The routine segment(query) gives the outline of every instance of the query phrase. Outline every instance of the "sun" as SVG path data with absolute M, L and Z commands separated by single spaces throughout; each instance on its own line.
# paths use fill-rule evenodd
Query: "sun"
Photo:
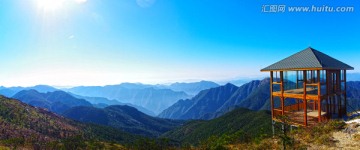
M 54 11 L 58 10 L 62 8 L 65 2 L 65 0 L 37 0 L 37 4 L 40 10 L 41 8 L 44 11 Z

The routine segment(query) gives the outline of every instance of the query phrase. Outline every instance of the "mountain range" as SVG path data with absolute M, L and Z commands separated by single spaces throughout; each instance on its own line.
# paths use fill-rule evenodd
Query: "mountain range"
M 226 113 L 239 107 L 246 108 L 252 110 L 270 110 L 270 95 L 269 78 L 261 80 L 254 80 L 239 87 L 229 83 L 223 86 L 217 87 L 202 91 L 191 99 L 180 100 L 176 103 L 163 111 L 158 116 L 162 118 L 179 119 L 203 119 L 207 120 L 216 118 L 225 114 Z M 354 111 L 360 109 L 360 81 L 349 81 L 347 83 L 348 111 Z
M 159 118 L 150 116 L 131 106 L 123 105 L 119 105 L 117 100 L 99 97 L 89 97 L 55 90 L 46 86 L 40 90 L 46 93 L 39 92 L 35 90 L 22 88 L 18 87 L 9 89 L 10 88 L 0 87 L 0 91 L 12 90 L 14 91 L 22 89 L 11 97 L 22 100 L 20 101 L 0 96 L 0 147 L 10 139 L 23 140 L 30 144 L 34 139 L 36 143 L 58 141 L 64 143 L 67 139 L 71 139 L 75 136 L 80 135 L 80 141 L 86 141 L 94 139 L 102 142 L 113 141 L 120 143 L 134 144 L 133 141 L 142 137 L 163 138 L 182 143 L 196 144 L 216 138 L 220 138 L 236 137 L 236 139 L 245 139 L 256 138 L 263 135 L 269 135 L 271 124 L 271 119 L 269 110 L 269 78 L 261 80 L 254 80 L 239 87 L 229 83 L 225 85 L 202 90 L 195 96 L 189 99 L 181 99 L 159 114 Z M 348 81 L 347 85 L 348 111 L 360 110 L 360 81 Z M 124 88 L 129 89 L 144 89 L 165 90 L 158 87 L 150 87 L 147 85 L 125 84 Z M 145 140 L 144 142 L 150 145 L 159 142 Z M 176 92 L 169 89 L 164 89 L 169 91 Z M 102 86 L 99 90 L 104 90 Z M 56 114 L 56 113 L 64 115 L 62 116 Z
M 201 82 L 183 83 L 175 83 L 168 85 L 153 85 L 137 83 L 123 83 L 118 85 L 96 86 L 82 86 L 65 89 L 59 89 L 46 85 L 39 85 L 31 87 L 6 87 L 0 86 L 0 95 L 3 95 L 7 97 L 12 97 L 18 93 L 25 90 L 35 90 L 41 93 L 53 92 L 62 90 L 67 92 L 74 97 L 79 99 L 83 99 L 91 103 L 95 107 L 103 108 L 112 105 L 126 105 L 134 107 L 143 112 L 149 115 L 154 116 L 174 103 L 180 99 L 184 99 L 192 97 L 191 95 L 196 95 L 199 91 L 213 87 L 220 86 L 214 82 L 206 81 L 199 81 Z M 36 101 L 33 100 L 31 104 L 49 109 L 51 107 L 47 101 L 45 104 L 44 100 Z
M 208 81 L 198 81 L 200 82 L 185 83 L 181 83 L 179 82 L 173 83 L 169 85 L 159 85 L 156 87 L 161 88 L 170 89 L 174 91 L 181 92 L 183 91 L 189 95 L 195 96 L 196 95 L 201 91 L 203 90 L 212 88 L 220 86 L 220 85 L 214 82 Z
M 57 89 L 53 87 L 46 85 L 35 85 L 37 86 L 27 87 L 11 87 L 7 88 L 2 86 L 0 88 L 0 95 L 3 95 L 7 97 L 11 97 L 15 95 L 17 93 L 23 90 L 35 90 L 42 93 L 58 91 L 60 89 Z
M 250 109 L 255 110 L 269 109 L 268 98 L 269 100 L 269 79 L 262 80 L 255 80 L 243 85 L 239 87 L 229 83 L 223 86 L 213 88 L 201 91 L 200 93 L 191 99 L 184 100 L 180 100 L 176 103 L 168 108 L 158 115 L 162 118 L 181 119 L 212 119 L 220 116 L 227 112 L 232 110 L 237 107 L 242 107 Z
M 24 90 L 17 93 L 13 96 L 11 97 L 20 100 L 25 103 L 38 107 L 45 108 L 51 111 L 56 113 L 61 114 L 66 110 L 76 106 L 88 106 L 92 107 L 92 104 L 85 100 L 76 98 L 67 93 L 63 91 L 58 91 L 43 93 L 41 93 L 35 90 Z
M 150 87 L 147 85 L 137 84 L 139 85 L 131 84 L 122 84 L 118 85 L 98 86 L 86 86 L 88 87 L 83 86 L 71 88 L 66 90 L 67 91 L 78 95 L 92 97 L 103 97 L 109 99 L 114 99 L 120 102 L 125 103 L 129 103 L 143 107 L 157 114 L 168 107 L 175 103 L 178 99 L 190 98 L 190 96 L 184 92 L 176 92 L 172 90 L 168 89 L 161 89 L 154 87 Z
M 89 102 L 95 107 L 100 108 L 104 108 L 111 105 L 125 105 L 133 107 L 142 112 L 146 114 L 151 116 L 155 116 L 155 113 L 143 107 L 139 106 L 129 103 L 122 103 L 116 100 L 110 100 L 106 98 L 100 97 L 94 97 L 82 96 L 70 93 L 68 94 L 70 94 L 76 98 L 83 99 Z
M 110 126 L 131 133 L 145 136 L 156 137 L 160 136 L 161 134 L 174 128 L 182 124 L 184 122 L 182 121 L 163 119 L 149 116 L 143 113 L 132 107 L 125 105 L 114 105 L 103 108 L 85 107 L 75 107 L 68 110 L 62 114 L 66 117 L 83 122 L 88 123 L 92 123 L 101 125 Z

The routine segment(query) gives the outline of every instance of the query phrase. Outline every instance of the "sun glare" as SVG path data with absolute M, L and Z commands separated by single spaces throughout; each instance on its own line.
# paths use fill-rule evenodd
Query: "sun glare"
M 44 11 L 55 11 L 63 7 L 65 0 L 37 0 L 38 7 Z
M 82 4 L 87 3 L 88 0 L 34 0 L 36 3 L 39 9 L 46 12 L 53 11 L 51 12 L 56 11 L 66 6 L 64 5 L 75 4 Z

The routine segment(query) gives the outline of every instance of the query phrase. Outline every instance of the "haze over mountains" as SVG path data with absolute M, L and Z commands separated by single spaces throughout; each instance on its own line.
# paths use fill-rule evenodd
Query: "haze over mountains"
M 52 92 L 59 90 L 55 88 L 47 85 L 35 85 L 37 86 L 29 87 L 11 87 L 7 88 L 2 86 L 0 88 L 0 94 L 8 97 L 12 97 L 13 96 L 17 93 L 23 90 L 31 90 L 29 89 L 35 90 L 41 93 Z
M 168 85 L 151 85 L 136 83 L 123 83 L 118 85 L 98 86 L 85 86 L 75 87 L 68 89 L 57 89 L 53 87 L 45 85 L 39 85 L 31 87 L 0 87 L 0 94 L 8 97 L 12 97 L 19 92 L 32 89 L 38 91 L 39 93 L 32 92 L 22 93 L 21 99 L 37 106 L 41 106 L 50 110 L 50 106 L 49 102 L 45 102 L 43 97 L 36 101 L 31 99 L 31 97 L 36 97 L 40 93 L 52 92 L 62 90 L 66 91 L 72 96 L 66 96 L 71 98 L 83 99 L 91 103 L 95 107 L 99 107 L 103 108 L 112 105 L 128 105 L 134 107 L 143 112 L 149 115 L 154 116 L 176 102 L 180 99 L 190 98 L 202 90 L 218 86 L 216 83 L 208 81 L 199 81 L 201 82 L 185 83 L 176 83 Z M 72 106 L 64 106 L 61 112 L 67 108 Z M 18 94 L 15 98 L 20 98 Z M 55 112 L 60 113 L 60 110 Z M 30 98 L 30 100 L 26 99 Z
M 180 100 L 158 115 L 162 118 L 179 119 L 203 119 L 208 120 L 216 118 L 239 107 L 254 110 L 270 110 L 270 95 L 269 78 L 261 80 L 255 80 L 238 87 L 230 83 L 222 86 L 201 91 L 200 93 L 191 99 Z M 347 83 L 348 111 L 354 111 L 360 109 L 360 81 L 351 81 Z
M 43 93 L 41 93 L 35 90 L 24 90 L 19 92 L 13 96 L 11 97 L 20 100 L 25 103 L 35 106 L 48 109 L 49 110 L 56 113 L 61 114 L 65 111 L 73 107 L 80 106 L 87 106 L 92 107 L 91 103 L 83 99 L 78 99 L 63 91 L 58 91 Z
M 99 137 L 109 137 L 101 139 L 112 139 L 118 141 L 124 141 L 124 138 L 129 139 L 136 139 L 136 136 L 156 138 L 168 138 L 174 141 L 182 143 L 198 144 L 199 142 L 209 138 L 213 135 L 222 136 L 231 132 L 230 136 L 240 136 L 237 134 L 256 137 L 263 133 L 260 132 L 262 128 L 269 128 L 271 124 L 269 108 L 269 77 L 262 80 L 254 80 L 240 86 L 236 86 L 230 83 L 221 86 L 217 86 L 211 82 L 187 83 L 189 84 L 179 83 L 168 85 L 155 85 L 133 84 L 128 83 L 119 85 L 99 87 L 77 87 L 67 90 L 67 92 L 45 85 L 24 88 L 20 87 L 9 88 L 1 87 L 0 92 L 10 95 L 16 91 L 19 91 L 12 95 L 13 100 L 5 97 L 0 98 L 0 103 L 9 108 L 0 107 L 0 116 L 15 113 L 19 113 L 23 116 L 27 116 L 27 109 L 34 110 L 43 114 L 51 114 L 44 117 L 52 120 L 61 118 L 60 114 L 66 118 L 74 119 L 74 122 L 62 118 L 59 123 L 66 127 L 77 128 L 73 131 L 69 130 L 69 135 L 80 134 L 84 134 Z M 96 95 L 105 92 L 104 96 L 123 96 L 128 98 L 133 95 L 133 98 L 128 101 L 133 102 L 139 101 L 154 104 L 160 101 L 159 99 L 164 101 L 169 98 L 174 98 L 172 94 L 179 94 L 188 97 L 176 100 L 158 115 L 158 117 L 154 117 L 155 113 L 150 110 L 132 103 L 127 103 L 121 102 L 117 99 L 112 99 L 101 97 L 86 96 L 69 92 L 72 90 Z M 360 81 L 351 81 L 347 83 L 347 90 L 349 111 L 360 109 Z M 42 131 L 37 127 L 26 127 L 18 133 L 14 133 L 14 136 L 29 132 L 29 135 L 33 134 L 43 138 L 52 132 L 53 125 L 48 122 L 43 122 L 41 127 L 49 130 L 49 132 Z M 0 118 L 0 125 L 7 129 L 20 128 L 11 121 L 5 121 Z M 52 135 L 53 139 L 58 139 L 67 138 L 67 136 Z M 188 93 L 199 91 L 201 92 L 192 97 Z M 26 120 L 25 124 L 31 124 L 31 121 Z M 94 124 L 98 126 L 81 124 L 86 123 Z M 14 110 L 19 107 L 23 107 L 23 109 Z M 6 131 L 6 135 L 13 134 Z M 152 98 L 160 95 L 160 98 Z M 154 105 L 144 105 L 149 107 Z M 186 90 L 181 91 L 182 88 Z
M 109 99 L 113 99 L 119 101 L 123 103 L 128 103 L 143 107 L 157 114 L 158 114 L 162 111 L 181 99 L 191 98 L 192 94 L 196 94 L 200 91 L 209 88 L 218 86 L 216 83 L 207 81 L 200 81 L 202 82 L 190 83 L 176 83 L 169 85 L 153 85 L 139 84 L 125 83 L 117 85 L 99 86 L 83 86 L 66 89 L 65 90 L 72 93 L 79 95 L 91 97 L 103 97 Z
M 141 106 L 152 111 L 157 114 L 180 99 L 191 97 L 184 92 L 176 92 L 169 89 L 157 89 L 153 87 L 149 87 L 142 85 L 137 86 L 133 87 L 128 87 L 120 85 L 113 85 L 111 86 L 106 86 L 102 87 L 98 86 L 88 87 L 77 87 L 69 89 L 67 91 L 78 95 L 94 97 L 102 97 L 110 99 L 115 99 L 121 102 L 125 103 L 129 103 Z
M 240 87 L 234 85 L 229 83 L 223 86 L 201 91 L 199 94 L 191 99 L 181 100 L 159 114 L 159 117 L 165 118 L 178 119 L 212 119 L 222 115 L 236 107 L 242 107 L 254 110 L 269 109 L 267 102 L 269 95 L 269 79 L 262 80 L 258 80 L 252 81 Z

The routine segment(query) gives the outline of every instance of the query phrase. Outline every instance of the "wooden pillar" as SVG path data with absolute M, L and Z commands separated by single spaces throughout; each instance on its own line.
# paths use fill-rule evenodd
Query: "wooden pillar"
M 347 114 L 347 94 L 346 89 L 347 91 L 346 85 L 347 87 L 346 75 L 346 71 L 345 69 L 343 73 L 344 73 L 343 77 L 344 75 L 344 92 L 343 90 L 344 96 L 344 113 Z
M 304 125 L 307 126 L 307 105 L 306 94 L 306 90 L 307 74 L 305 69 L 303 72 L 303 94 L 304 110 Z
M 336 88 L 337 86 L 336 90 L 336 94 L 338 107 L 338 113 L 339 117 L 342 117 L 341 101 L 341 76 L 340 78 L 341 71 L 339 70 L 337 71 L 336 72 L 336 86 L 337 84 Z
M 283 116 L 285 114 L 284 109 L 285 105 L 284 107 L 284 84 L 283 75 L 283 71 L 280 71 L 280 80 L 281 84 L 280 82 L 281 96 L 281 100 L 282 114 Z
M 299 71 L 296 71 L 296 89 L 298 89 L 299 75 L 298 76 Z
M 313 110 L 316 110 L 316 104 L 315 100 L 312 100 L 312 104 Z
M 299 87 L 299 84 L 298 86 L 299 82 L 299 71 L 296 71 L 296 89 L 300 88 Z M 297 111 L 301 110 L 300 109 L 300 103 L 299 105 L 300 101 L 299 99 L 296 99 L 297 103 Z
M 318 102 L 317 100 L 318 104 L 318 122 L 321 122 L 321 87 L 320 74 L 320 70 L 317 70 L 317 77 L 318 91 Z
M 330 73 L 331 77 L 331 88 L 330 86 L 331 90 L 330 92 L 331 94 L 331 108 L 332 114 L 335 114 L 335 102 L 334 98 L 335 100 L 334 94 L 334 90 L 336 85 L 335 82 L 335 73 L 334 75 L 333 71 Z
M 329 115 L 329 103 L 328 98 L 325 99 L 326 103 L 326 111 L 327 115 L 326 113 L 328 119 L 329 117 L 330 119 Z
M 327 110 L 328 116 L 330 114 L 329 103 L 330 103 L 329 100 L 329 94 L 328 96 L 329 90 L 329 78 L 328 71 L 325 71 L 325 75 L 326 81 L 325 80 L 326 84 L 326 94 L 325 92 L 326 96 L 327 106 Z
M 273 71 L 270 71 L 270 94 L 271 108 L 272 120 L 274 117 L 274 109 L 273 94 Z

